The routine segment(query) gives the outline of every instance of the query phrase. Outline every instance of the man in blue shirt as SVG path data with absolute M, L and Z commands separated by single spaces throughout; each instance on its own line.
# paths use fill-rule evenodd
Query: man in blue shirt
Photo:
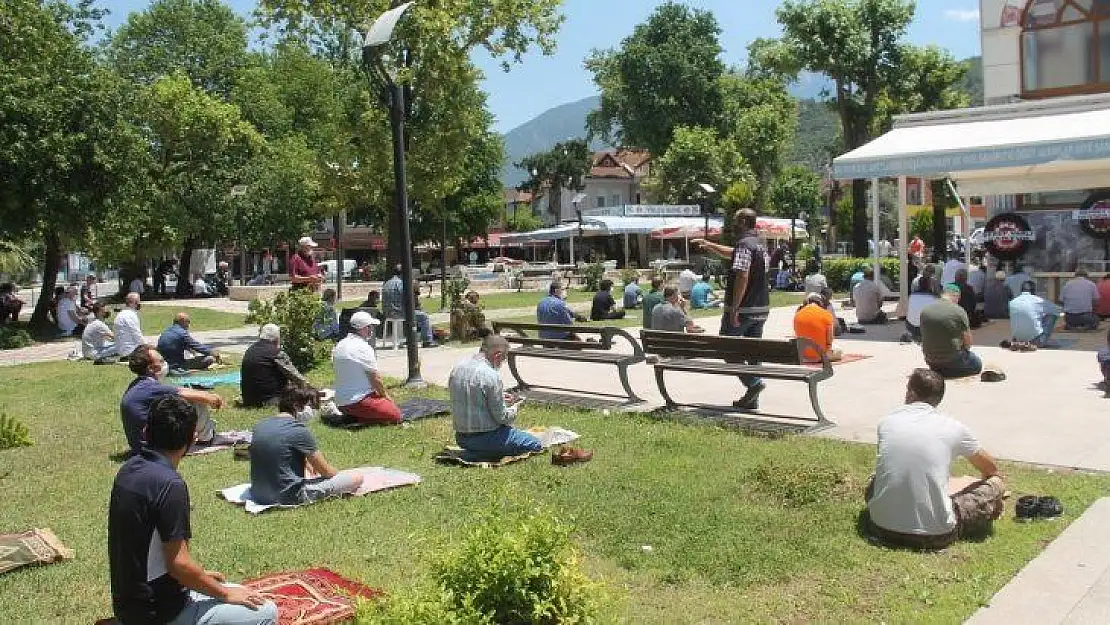
M 1040 347 L 1044 347 L 1048 342 L 1053 332 L 1060 312 L 1056 305 L 1035 295 L 1035 284 L 1031 281 L 1026 281 L 1021 287 L 1021 293 L 1009 302 L 1010 325 L 1013 343 L 1025 343 Z
M 383 284 L 381 295 L 385 319 L 400 319 L 405 317 L 404 309 L 403 284 L 402 278 L 403 270 L 402 265 L 396 265 L 392 277 Z M 422 340 L 423 347 L 429 348 L 438 346 L 435 340 L 429 316 L 417 307 L 414 302 L 414 314 L 418 333 Z M 419 296 L 414 290 L 414 298 Z
M 641 289 L 638 283 L 639 277 L 633 277 L 629 283 L 624 287 L 623 304 L 623 309 L 633 309 L 639 306 L 641 298 Z
M 184 374 L 191 370 L 204 370 L 219 361 L 219 354 L 210 347 L 202 344 L 195 340 L 188 331 L 192 321 L 186 312 L 180 312 L 175 315 L 174 323 L 161 333 L 157 343 L 157 349 L 168 364 L 171 372 L 176 375 Z M 197 355 L 187 359 L 185 353 L 186 349 Z
M 553 281 L 549 287 L 549 295 L 540 302 L 537 307 L 537 323 L 555 325 L 571 325 L 575 322 L 583 322 L 588 321 L 585 317 L 574 312 L 565 302 L 566 294 L 565 288 L 557 281 Z M 553 330 L 539 330 L 540 339 L 582 340 L 575 334 L 570 332 L 564 332 Z
M 695 284 L 691 291 L 691 304 L 694 309 L 706 309 L 720 306 L 720 302 L 713 297 L 713 290 L 710 281 L 711 277 L 707 274 L 702 277 L 702 280 Z

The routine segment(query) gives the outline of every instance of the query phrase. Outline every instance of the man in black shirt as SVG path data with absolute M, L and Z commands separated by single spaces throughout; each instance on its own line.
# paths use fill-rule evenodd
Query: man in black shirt
M 601 281 L 600 285 L 600 289 L 593 298 L 590 317 L 591 321 L 614 320 L 623 319 L 626 314 L 624 310 L 615 309 L 616 304 L 611 292 L 613 284 L 611 280 L 606 279 Z
M 720 335 L 760 338 L 770 310 L 766 250 L 755 229 L 757 217 L 752 209 L 741 209 L 734 215 L 734 227 L 737 240 L 735 249 L 700 239 L 693 239 L 691 243 L 730 261 Z M 767 387 L 761 378 L 745 374 L 741 379 L 748 392 L 733 404 L 737 409 L 751 411 L 758 410 L 758 396 Z
M 196 438 L 197 412 L 192 405 L 174 394 L 158 398 L 152 405 L 146 428 L 147 446 L 120 467 L 111 492 L 108 526 L 110 575 L 114 616 L 122 625 L 205 624 L 271 625 L 277 623 L 277 607 L 255 592 L 240 586 L 225 584 L 221 574 L 204 570 L 189 554 L 191 534 L 189 492 L 176 468 Z
M 274 324 L 266 324 L 261 328 L 259 340 L 248 348 L 243 357 L 241 368 L 241 391 L 243 405 L 249 407 L 260 407 L 266 405 L 277 405 L 283 391 L 288 386 L 312 388 L 305 377 L 298 371 L 280 345 L 280 328 Z

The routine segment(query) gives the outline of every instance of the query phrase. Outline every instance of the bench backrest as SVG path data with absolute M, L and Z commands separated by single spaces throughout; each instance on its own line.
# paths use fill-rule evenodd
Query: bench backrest
M 610 350 L 613 346 L 613 338 L 620 337 L 630 343 L 636 355 L 642 356 L 644 352 L 640 344 L 633 336 L 623 329 L 607 326 L 596 326 L 518 323 L 493 321 L 491 325 L 495 334 L 501 335 L 512 344 L 533 347 L 546 347 L 579 350 Z M 595 342 L 542 338 L 538 336 L 539 330 L 548 330 L 560 332 L 569 332 L 580 336 L 589 335 L 597 336 L 599 340 Z
M 804 365 L 801 352 L 806 347 L 817 347 L 805 339 L 763 339 L 661 331 L 653 330 L 642 330 L 641 339 L 646 353 L 667 357 L 716 359 L 731 362 L 756 361 L 766 363 L 793 365 Z

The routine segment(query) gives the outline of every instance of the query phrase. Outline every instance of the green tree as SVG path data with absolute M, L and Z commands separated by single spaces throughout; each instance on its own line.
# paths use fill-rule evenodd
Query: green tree
M 0 116 L 0 217 L 0 238 L 15 240 L 40 237 L 44 244 L 43 283 L 31 323 L 44 326 L 63 250 L 80 248 L 92 226 L 102 227 L 103 217 L 118 205 L 122 191 L 142 176 L 143 143 L 137 129 L 128 124 L 122 113 L 130 107 L 129 91 L 114 75 L 98 66 L 86 40 L 100 16 L 85 2 L 76 3 L 13 0 L 0 4 Z
M 793 165 L 784 168 L 775 180 L 771 193 L 771 205 L 778 216 L 787 218 L 792 217 L 809 220 L 818 215 L 822 203 L 821 178 L 805 166 Z
M 242 180 L 248 187 L 248 193 L 242 198 L 231 199 L 237 231 L 241 219 L 245 244 L 250 249 L 273 248 L 277 242 L 293 242 L 310 228 L 312 220 L 319 215 L 322 178 L 317 153 L 308 146 L 304 137 L 297 133 L 267 141 L 244 167 Z M 224 236 L 230 237 L 231 231 L 224 229 Z
M 716 128 L 724 100 L 720 79 L 725 73 L 719 40 L 720 28 L 712 12 L 694 9 L 670 1 L 658 6 L 646 22 L 637 26 L 632 35 L 623 40 L 618 50 L 593 51 L 585 63 L 601 93 L 600 107 L 589 116 L 587 123 L 591 136 L 600 136 L 611 144 L 645 148 L 658 157 L 666 152 L 679 126 Z
M 754 42 L 749 51 L 755 71 L 764 76 L 795 77 L 802 70 L 825 74 L 835 83 L 831 98 L 839 114 L 846 150 L 866 144 L 875 134 L 889 127 L 890 115 L 909 110 L 920 111 L 946 107 L 956 103 L 948 91 L 963 77 L 958 65 L 948 54 L 933 50 L 916 48 L 902 41 L 914 16 L 915 6 L 913 0 L 785 0 L 775 13 L 784 33 L 779 41 L 761 40 Z M 867 254 L 866 181 L 858 180 L 853 183 L 853 240 L 855 253 L 860 256 Z
M 684 204 L 703 199 L 704 193 L 699 185 L 708 184 L 717 189 L 726 189 L 737 182 L 754 183 L 753 175 L 734 139 L 719 137 L 714 129 L 680 127 L 675 129 L 674 138 L 668 151 L 654 163 L 651 176 L 646 184 L 646 189 L 651 197 L 663 203 Z
M 577 193 L 585 188 L 584 180 L 591 168 L 592 158 L 585 139 L 574 139 L 555 144 L 550 151 L 530 155 L 514 165 L 528 173 L 528 178 L 519 186 L 519 190 L 532 193 L 534 201 L 539 199 L 545 192 L 548 196 L 548 212 L 558 220 L 562 204 L 562 194 L 564 189 Z
M 724 96 L 724 106 L 719 124 L 722 135 L 733 138 L 755 175 L 755 188 L 754 207 L 761 212 L 765 211 L 774 179 L 782 169 L 784 157 L 792 144 L 797 123 L 797 103 L 789 94 L 783 81 L 770 78 L 746 77 L 731 73 L 721 79 Z
M 458 240 L 469 241 L 477 237 L 488 235 L 491 223 L 495 221 L 503 207 L 503 186 L 500 181 L 500 171 L 504 156 L 503 143 L 500 134 L 488 129 L 479 139 L 470 146 L 465 156 L 467 168 L 462 185 L 443 202 L 449 235 Z
M 147 10 L 130 14 L 127 20 L 112 37 L 107 47 L 109 59 L 120 74 L 129 80 L 148 85 L 179 70 L 184 71 L 194 85 L 208 92 L 225 97 L 230 95 L 238 69 L 247 61 L 247 27 L 245 21 L 219 0 L 155 0 Z

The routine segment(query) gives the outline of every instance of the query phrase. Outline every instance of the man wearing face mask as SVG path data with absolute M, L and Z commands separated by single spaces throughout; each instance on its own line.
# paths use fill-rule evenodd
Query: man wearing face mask
M 513 427 L 519 405 L 519 397 L 506 397 L 499 372 L 510 348 L 508 341 L 499 335 L 490 335 L 484 339 L 479 353 L 462 361 L 454 367 L 449 376 L 449 385 L 456 442 L 464 451 L 466 459 L 473 462 L 492 461 L 506 457 L 542 451 L 542 444 L 535 436 Z
M 219 353 L 208 346 L 201 344 L 193 338 L 189 331 L 191 320 L 188 314 L 184 312 L 180 312 L 175 315 L 173 324 L 161 333 L 157 343 L 157 349 L 169 365 L 171 373 L 178 375 L 184 374 L 191 370 L 203 370 L 220 361 Z M 185 354 L 186 350 L 196 355 L 187 358 Z
M 195 389 L 167 386 L 162 383 L 170 368 L 156 349 L 144 343 L 132 351 L 128 359 L 129 369 L 138 376 L 128 387 L 121 400 L 120 407 L 123 427 L 132 455 L 140 454 L 145 443 L 145 429 L 151 404 L 160 397 L 168 395 L 177 395 L 196 406 L 199 416 L 197 427 L 197 443 L 206 443 L 211 441 L 215 433 L 215 425 L 208 410 L 222 408 L 224 404 L 222 397 L 214 393 Z
M 119 312 L 113 323 L 113 332 L 116 342 L 116 350 L 121 360 L 126 360 L 137 347 L 143 344 L 144 340 L 140 324 L 140 320 L 137 313 L 141 308 L 140 294 L 136 292 L 127 293 L 125 304 L 125 308 Z

